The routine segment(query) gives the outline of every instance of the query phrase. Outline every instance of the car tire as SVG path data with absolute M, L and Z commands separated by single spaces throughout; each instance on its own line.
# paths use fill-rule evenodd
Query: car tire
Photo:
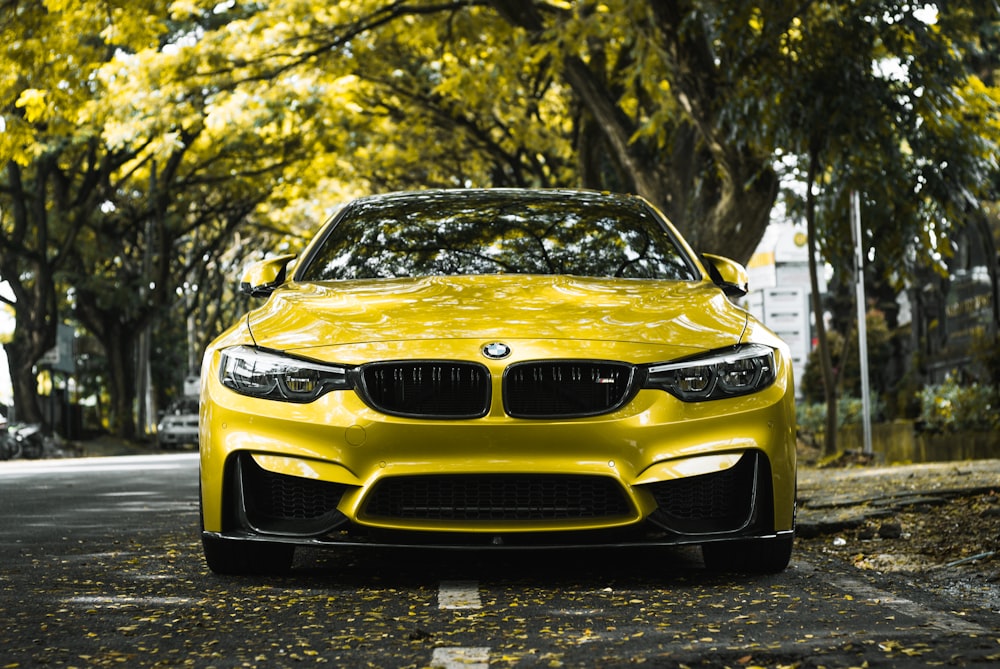
M 294 555 L 294 546 L 283 544 L 239 541 L 203 536 L 202 540 L 205 558 L 210 570 L 218 574 L 234 575 L 263 574 L 278 574 L 290 571 Z
M 788 565 L 791 557 L 794 539 L 792 535 L 782 535 L 775 538 L 717 542 L 702 544 L 703 559 L 707 568 L 717 571 L 754 573 L 759 574 L 773 574 L 782 572 Z

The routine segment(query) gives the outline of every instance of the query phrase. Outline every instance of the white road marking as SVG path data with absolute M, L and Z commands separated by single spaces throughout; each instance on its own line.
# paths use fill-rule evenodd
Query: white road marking
M 486 647 L 470 648 L 437 648 L 433 650 L 430 666 L 434 669 L 488 669 L 490 649 Z
M 76 596 L 61 600 L 64 602 L 95 608 L 105 607 L 116 608 L 127 606 L 153 607 L 158 606 L 176 606 L 193 605 L 197 602 L 193 598 L 168 596 L 158 597 L 112 596 Z
M 434 669 L 489 669 L 490 647 L 453 647 L 451 648 L 437 648 L 433 651 L 430 666 Z M 478 581 L 445 581 L 440 583 L 438 597 L 440 610 L 482 609 Z
M 439 609 L 479 609 L 482 607 L 477 581 L 446 581 L 439 584 Z

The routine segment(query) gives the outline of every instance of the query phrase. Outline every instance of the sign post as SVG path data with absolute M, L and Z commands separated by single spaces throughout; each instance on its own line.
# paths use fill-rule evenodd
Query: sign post
M 861 225 L 860 206 L 860 200 L 857 191 L 851 191 L 851 224 L 852 236 L 855 248 L 855 272 L 859 353 L 863 415 L 864 454 L 869 456 L 872 452 L 871 408 L 867 343 L 866 298 L 864 279 L 864 244 Z

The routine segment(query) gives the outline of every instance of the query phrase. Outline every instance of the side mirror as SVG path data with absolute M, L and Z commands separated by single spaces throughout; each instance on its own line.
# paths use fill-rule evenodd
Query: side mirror
M 253 297 L 268 297 L 279 286 L 286 281 L 287 265 L 297 256 L 289 254 L 254 263 L 245 270 L 240 283 L 240 291 Z
M 742 297 L 749 292 L 749 282 L 747 270 L 744 266 L 728 258 L 712 254 L 702 254 L 703 259 L 714 283 L 720 287 L 726 295 L 732 298 Z

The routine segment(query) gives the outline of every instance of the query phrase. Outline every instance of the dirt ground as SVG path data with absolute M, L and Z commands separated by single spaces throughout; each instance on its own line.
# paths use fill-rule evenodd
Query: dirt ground
M 861 571 L 897 574 L 922 585 L 962 599 L 975 598 L 991 610 L 1000 613 L 1000 460 L 970 461 L 916 465 L 879 466 L 860 458 L 845 457 L 828 468 L 808 464 L 799 471 L 799 517 L 797 550 L 804 558 L 842 560 Z

